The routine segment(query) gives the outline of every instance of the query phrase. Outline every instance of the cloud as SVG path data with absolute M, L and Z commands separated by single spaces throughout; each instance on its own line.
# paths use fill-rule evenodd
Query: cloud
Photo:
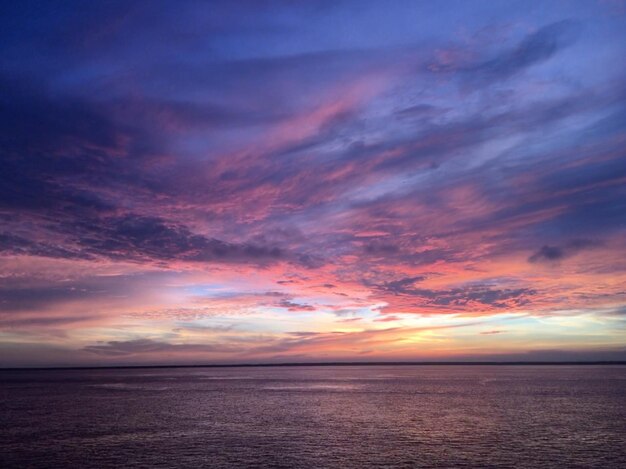
M 558 260 L 562 259 L 565 255 L 564 250 L 556 246 L 550 246 L 544 245 L 541 249 L 528 258 L 529 262 L 551 261 Z
M 340 356 L 345 353 L 353 354 L 357 351 L 368 350 L 368 354 L 383 349 L 395 348 L 406 349 L 414 349 L 415 344 L 405 341 L 421 334 L 436 331 L 442 332 L 446 330 L 467 327 L 473 324 L 465 323 L 442 326 L 418 327 L 390 327 L 381 329 L 365 328 L 357 331 L 321 332 L 298 331 L 290 333 L 288 337 L 277 339 L 268 344 L 252 348 L 245 353 L 260 354 L 276 354 L 276 356 L 288 357 L 297 354 L 306 354 L 310 356 L 330 355 Z
M 584 239 L 575 239 L 562 246 L 556 246 L 544 245 L 536 252 L 529 257 L 528 261 L 532 263 L 555 263 L 572 256 L 584 250 L 593 249 L 603 245 L 602 243 L 596 240 Z
M 159 217 L 147 217 L 135 214 L 128 214 L 123 216 L 75 220 L 59 226 L 45 238 L 58 238 L 57 243 L 38 239 L 30 239 L 8 233 L 0 233 L 0 253 L 15 255 L 23 255 L 84 259 L 110 258 L 115 260 L 158 261 L 220 262 L 229 263 L 253 263 L 262 264 L 285 260 L 300 262 L 298 258 L 292 258 L 280 247 L 263 245 L 252 243 L 232 243 L 192 233 L 185 225 L 169 222 Z
M 198 324 L 191 322 L 193 323 L 179 323 L 176 328 L 171 331 L 176 332 L 180 332 L 184 330 L 192 332 L 229 332 L 236 328 L 236 324 L 222 325 L 202 325 Z
M 413 287 L 417 283 L 421 282 L 427 278 L 424 276 L 417 276 L 413 277 L 408 277 L 393 281 L 385 283 L 382 287 L 382 289 L 398 294 L 402 293 L 406 293 L 410 294 L 416 291 Z
M 572 20 L 563 20 L 545 26 L 523 39 L 515 48 L 501 53 L 493 58 L 464 69 L 465 73 L 469 73 L 471 78 L 489 82 L 506 79 L 534 65 L 542 62 L 554 56 L 557 52 L 573 42 L 580 32 L 580 24 Z
M 415 283 L 423 282 L 424 276 L 404 278 L 376 286 L 381 293 L 380 299 L 388 303 L 382 310 L 392 313 L 421 311 L 425 312 L 431 309 L 439 310 L 441 312 L 448 310 L 453 311 L 482 311 L 486 309 L 515 309 L 530 304 L 538 291 L 532 288 L 500 288 L 490 284 L 473 284 L 447 289 L 433 289 L 416 287 Z
M 87 314 L 83 313 L 75 314 L 56 315 L 52 316 L 44 310 L 38 314 L 18 315 L 5 315 L 0 318 L 0 330 L 9 331 L 28 331 L 40 333 L 45 329 L 50 333 L 55 330 L 56 335 L 67 336 L 64 332 L 68 328 L 80 326 L 85 326 L 89 324 L 97 324 L 103 317 L 98 314 Z M 25 308 L 22 305 L 22 309 L 31 309 Z M 49 306 L 48 301 L 45 306 Z
M 393 315 L 387 315 L 374 319 L 374 322 L 391 322 L 400 320 L 401 318 L 397 316 Z
M 241 316 L 245 316 L 253 314 L 264 308 L 290 308 L 294 311 L 309 310 L 310 306 L 297 304 L 291 301 L 292 296 L 287 293 L 272 291 L 259 292 L 253 291 L 230 291 L 224 293 L 212 295 L 196 295 L 186 299 L 185 306 L 133 311 L 127 311 L 126 316 L 138 319 L 147 320 L 152 319 L 185 321 L 189 322 L 207 318 Z
M 439 116 L 446 113 L 446 109 L 440 109 L 432 105 L 423 103 L 411 106 L 403 108 L 395 112 L 396 115 L 402 118 L 428 117 Z
M 316 308 L 313 306 L 308 304 L 298 303 L 286 299 L 282 299 L 276 306 L 287 309 L 289 311 L 297 312 L 300 311 L 316 311 Z
M 232 351 L 232 347 L 228 347 L 223 344 L 174 344 L 167 342 L 143 338 L 134 340 L 122 341 L 110 341 L 100 345 L 90 345 L 83 348 L 84 351 L 103 356 L 110 357 L 117 357 L 133 355 L 150 354 L 160 354 L 173 353 L 177 354 L 221 352 Z
M 478 302 L 486 305 L 501 306 L 505 306 L 505 300 L 514 300 L 517 302 L 525 302 L 524 297 L 534 294 L 535 290 L 522 288 L 517 289 L 505 288 L 495 288 L 490 285 L 470 285 L 463 287 L 446 290 L 439 290 L 414 287 L 415 283 L 419 283 L 426 278 L 422 276 L 405 278 L 383 284 L 380 288 L 385 291 L 398 295 L 404 295 L 421 297 L 430 303 L 438 305 L 462 305 L 471 302 Z
M 281 259 L 284 255 L 283 251 L 276 247 L 268 247 L 251 244 L 239 244 L 229 243 L 195 234 L 189 231 L 185 226 L 168 223 L 164 220 L 154 217 L 144 217 L 132 215 L 102 220 L 99 226 L 85 226 L 92 236 L 82 238 L 79 243 L 91 253 L 112 257 L 129 258 L 137 258 L 146 257 L 152 259 L 172 260 L 176 259 L 203 262 L 218 261 L 237 262 L 273 260 Z
M 361 321 L 364 319 L 360 317 L 353 317 L 351 318 L 345 318 L 337 320 L 336 322 L 343 323 L 349 323 Z
M 64 304 L 77 303 L 91 303 L 92 307 L 101 302 L 107 302 L 111 305 L 116 301 L 122 299 L 133 292 L 144 293 L 152 285 L 167 278 L 167 273 L 151 272 L 146 272 L 141 274 L 117 275 L 82 275 L 76 278 L 68 277 L 57 279 L 40 278 L 35 275 L 6 277 L 0 279 L 0 304 L 2 312 L 18 312 L 37 311 L 42 312 Z
M 399 247 L 393 244 L 382 242 L 371 242 L 366 244 L 365 245 L 365 252 L 369 254 L 376 255 L 383 255 L 395 254 L 399 252 Z

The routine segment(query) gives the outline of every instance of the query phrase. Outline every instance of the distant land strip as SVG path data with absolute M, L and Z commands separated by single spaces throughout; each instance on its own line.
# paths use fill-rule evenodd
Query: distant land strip
M 462 361 L 420 362 L 413 361 L 409 362 L 333 362 L 259 363 L 223 364 L 164 365 L 123 365 L 117 366 L 113 365 L 99 366 L 73 366 L 33 367 L 0 367 L 0 372 L 13 371 L 29 371 L 80 370 L 121 369 L 163 369 L 186 368 L 233 368 L 256 367 L 321 367 L 344 366 L 529 366 L 547 366 L 616 365 L 626 365 L 626 361 L 618 361 L 482 361 L 478 362 Z

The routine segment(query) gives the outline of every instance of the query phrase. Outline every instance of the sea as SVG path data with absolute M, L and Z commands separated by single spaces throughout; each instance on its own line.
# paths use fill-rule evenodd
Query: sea
M 626 365 L 546 365 L 382 366 L 281 366 L 275 367 L 86 369 L 64 370 L 0 370 L 0 468 L 179 468 L 397 468 L 626 468 Z

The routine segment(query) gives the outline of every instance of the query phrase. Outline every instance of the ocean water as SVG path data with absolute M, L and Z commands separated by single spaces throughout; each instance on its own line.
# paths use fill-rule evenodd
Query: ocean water
M 626 366 L 339 366 L 317 367 L 127 369 L 40 371 L 0 371 L 0 467 L 212 467 L 358 468 L 373 467 L 509 467 L 522 468 L 571 467 L 626 468 Z

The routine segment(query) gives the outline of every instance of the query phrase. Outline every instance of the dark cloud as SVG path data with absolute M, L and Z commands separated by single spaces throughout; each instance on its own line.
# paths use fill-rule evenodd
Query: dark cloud
M 15 254 L 44 255 L 51 257 L 94 259 L 98 257 L 103 258 L 152 261 L 169 261 L 178 260 L 198 262 L 245 262 L 262 263 L 271 262 L 287 258 L 285 252 L 280 248 L 244 243 L 230 243 L 193 233 L 185 226 L 167 222 L 163 219 L 129 214 L 125 216 L 79 221 L 61 227 L 66 237 L 66 246 L 51 245 L 45 242 L 33 241 L 7 234 L 0 234 L 0 251 Z
M 565 253 L 563 249 L 556 246 L 549 246 L 545 245 L 538 251 L 528 258 L 529 262 L 552 261 L 560 260 L 565 257 Z
M 490 285 L 475 284 L 457 288 L 436 290 L 416 287 L 415 283 L 421 282 L 425 277 L 411 277 L 383 284 L 378 287 L 381 291 L 395 295 L 419 298 L 423 305 L 430 306 L 463 307 L 476 303 L 492 307 L 503 308 L 513 306 L 520 306 L 530 303 L 532 296 L 537 292 L 533 289 L 527 288 L 497 288 Z
M 536 290 L 528 288 L 514 288 L 496 289 L 489 287 L 478 287 L 456 289 L 440 291 L 436 290 L 428 290 L 416 292 L 417 296 L 421 296 L 429 299 L 430 304 L 446 306 L 462 306 L 470 304 L 474 302 L 481 304 L 499 308 L 504 308 L 513 306 L 521 306 L 529 304 Z
M 130 275 L 117 275 L 83 276 L 79 278 L 45 279 L 34 276 L 17 276 L 0 278 L 0 312 L 41 311 L 50 309 L 57 305 L 81 301 L 107 301 L 112 302 L 133 293 L 150 288 L 158 280 L 164 278 L 168 274 L 159 272 Z
M 372 255 L 381 256 L 398 253 L 400 249 L 398 246 L 387 242 L 374 241 L 369 243 L 365 244 L 365 252 Z
M 581 27 L 577 22 L 570 20 L 563 20 L 543 27 L 523 40 L 514 48 L 486 61 L 466 69 L 467 73 L 471 74 L 472 78 L 488 81 L 494 81 L 506 79 L 533 65 L 540 63 L 550 58 L 563 48 L 575 40 Z
M 306 164 L 295 160 L 264 168 L 252 165 L 239 172 L 230 167 L 227 172 L 238 174 L 235 186 L 231 188 L 232 181 L 194 180 L 192 168 L 176 167 L 175 177 L 146 170 L 159 146 L 160 138 L 146 112 L 131 126 L 105 106 L 96 107 L 83 99 L 56 98 L 30 88 L 7 94 L 9 112 L 21 116 L 3 135 L 7 145 L 3 154 L 6 171 L 1 190 L 5 210 L 14 211 L 27 209 L 47 221 L 39 227 L 66 234 L 71 239 L 55 244 L 22 236 L 4 234 L 4 251 L 9 252 L 68 257 L 110 256 L 118 258 L 126 252 L 135 259 L 184 260 L 235 262 L 267 262 L 288 257 L 298 264 L 311 268 L 321 267 L 328 260 L 312 249 L 292 255 L 276 244 L 230 242 L 194 234 L 180 221 L 136 213 L 119 216 L 119 207 L 125 199 L 145 201 L 145 197 L 157 197 L 171 204 L 169 208 L 175 210 L 176 201 L 186 202 L 198 194 L 209 212 L 214 202 L 241 192 L 243 197 L 251 189 L 268 187 L 273 191 L 280 187 L 279 200 L 314 211 L 317 205 L 310 200 L 322 192 L 334 199 L 362 176 L 361 172 L 343 171 L 357 159 L 363 162 L 366 172 L 415 170 L 435 159 L 443 161 L 451 155 L 512 131 L 539 128 L 579 112 L 580 103 L 573 107 L 567 102 L 520 111 L 509 111 L 490 118 L 473 116 L 469 119 L 426 128 L 418 137 L 410 140 L 389 138 L 385 143 L 346 152 L 341 158 L 320 164 L 310 161 Z M 431 251 L 405 256 L 397 243 L 373 241 L 364 246 L 366 253 L 383 258 L 428 263 L 438 259 L 450 260 L 451 252 Z M 539 31 L 519 47 L 518 55 L 523 57 L 551 36 L 559 37 L 561 26 Z M 600 202 L 579 217 L 620 217 L 618 207 Z M 507 209 L 511 217 L 524 210 L 531 211 L 542 204 Z M 346 175 L 341 179 L 328 180 L 321 176 L 329 172 L 340 172 Z M 184 111 L 176 104 L 165 103 L 149 109 L 165 109 L 172 104 L 175 114 Z M 221 227 L 228 228 L 232 219 L 220 218 Z M 180 184 L 180 177 L 192 177 L 184 184 Z M 495 213 L 493 218 L 503 218 L 507 213 Z M 598 178 L 616 172 L 598 172 Z M 392 155 L 383 159 L 376 158 L 381 153 Z M 334 138 L 323 132 L 323 141 Z M 38 136 L 31 141 L 28 137 L 31 133 Z M 114 199 L 104 194 L 118 193 Z M 578 219 L 573 215 L 563 223 Z M 242 207 L 251 201 L 243 200 Z
M 0 290 L 0 303 L 2 311 L 26 311 L 38 308 L 49 308 L 55 304 L 89 298 L 96 296 L 102 295 L 100 290 L 95 289 L 91 286 L 87 287 L 82 281 L 77 285 L 55 285 L 38 287 L 34 286 L 30 287 L 14 288 L 3 286 Z M 109 292 L 110 296 L 117 293 Z
M 395 112 L 396 115 L 403 118 L 424 117 L 428 117 L 440 115 L 446 112 L 446 110 L 441 109 L 429 104 L 421 103 L 401 109 Z
M 129 136 L 131 131 L 117 126 L 108 118 L 84 102 L 72 99 L 61 99 L 45 96 L 34 86 L 16 85 L 0 79 L 0 86 L 4 91 L 0 100 L 0 119 L 7 124 L 0 126 L 0 162 L 4 170 L 0 173 L 0 210 L 19 210 L 56 216 L 63 213 L 78 216 L 96 211 L 112 210 L 112 206 L 92 191 L 80 187 L 88 181 L 105 179 L 116 173 L 123 180 L 130 162 L 124 168 L 118 159 L 111 156 L 126 152 L 119 146 L 119 141 Z
M 314 311 L 317 309 L 313 306 L 308 304 L 301 303 L 297 303 L 290 300 L 285 299 L 280 301 L 276 306 L 287 309 L 289 311 L 297 312 L 302 311 Z
M 0 329 L 5 330 L 18 330 L 23 331 L 44 329 L 64 330 L 65 328 L 74 326 L 81 323 L 87 323 L 91 321 L 97 321 L 101 316 L 90 314 L 67 315 L 61 316 L 48 316 L 44 314 L 34 316 L 22 317 L 17 316 L 5 317 L 0 316 Z
M 562 246 L 556 246 L 544 245 L 536 252 L 529 257 L 528 261 L 532 263 L 542 263 L 540 262 L 554 263 L 574 255 L 583 250 L 596 248 L 603 245 L 602 243 L 596 240 L 584 239 L 575 239 Z
M 232 243 L 195 234 L 180 223 L 134 213 L 118 216 L 124 198 L 150 194 L 173 195 L 166 179 L 154 180 L 146 169 L 151 163 L 161 140 L 157 132 L 145 130 L 139 126 L 150 126 L 152 122 L 140 119 L 132 126 L 122 123 L 110 107 L 91 103 L 81 98 L 56 96 L 31 84 L 4 79 L 0 83 L 5 92 L 0 99 L 0 118 L 8 124 L 0 127 L 0 163 L 3 167 L 0 177 L 0 212 L 16 223 L 26 217 L 39 223 L 38 232 L 32 234 L 22 229 L 20 235 L 8 232 L 0 233 L 0 249 L 6 253 L 68 258 L 85 258 L 100 257 L 145 259 L 237 262 L 274 260 L 285 257 L 281 248 L 253 243 Z M 302 263 L 313 264 L 313 257 L 302 258 Z
M 30 255 L 57 258 L 73 259 L 90 258 L 85 254 L 69 249 L 63 246 L 56 245 L 43 241 L 36 241 L 8 233 L 0 233 L 0 253 L 12 255 Z
M 428 278 L 424 276 L 416 276 L 414 277 L 408 277 L 385 283 L 382 287 L 385 290 L 394 293 L 409 293 L 414 291 L 414 285 Z
M 104 220 L 99 228 L 103 229 L 104 236 L 98 237 L 96 230 L 92 230 L 94 236 L 90 238 L 83 237 L 80 243 L 91 252 L 114 257 L 147 257 L 153 259 L 203 261 L 251 261 L 276 260 L 281 258 L 285 255 L 281 249 L 250 244 L 241 244 L 229 243 L 195 234 L 191 232 L 184 226 L 168 223 L 162 219 L 151 217 L 142 217 L 129 215 L 124 217 Z
M 136 339 L 127 341 L 110 341 L 100 345 L 90 345 L 83 348 L 83 350 L 97 355 L 112 357 L 141 354 L 178 353 L 202 353 L 232 351 L 232 348 L 221 344 L 174 344 L 167 342 L 148 339 Z

